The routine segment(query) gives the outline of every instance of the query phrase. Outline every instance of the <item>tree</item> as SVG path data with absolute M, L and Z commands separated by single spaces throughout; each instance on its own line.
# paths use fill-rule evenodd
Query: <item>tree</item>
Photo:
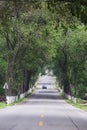
M 61 33 L 60 40 L 58 37 L 57 44 L 57 54 L 55 58 L 55 65 L 54 69 L 57 71 L 56 74 L 59 78 L 60 85 L 64 85 L 64 92 L 68 94 L 72 95 L 72 88 L 74 85 L 75 94 L 74 92 L 75 97 L 77 92 L 78 91 L 76 87 L 78 86 L 78 81 L 81 77 L 78 76 L 81 70 L 82 71 L 83 71 L 85 63 L 86 63 L 87 53 L 86 51 L 87 47 L 86 42 L 87 42 L 85 26 L 78 26 L 78 28 L 73 30 L 74 31 L 70 30 L 67 33 L 67 35 L 62 35 Z
M 4 5 L 1 11 L 3 11 L 3 8 L 8 8 L 8 11 L 3 13 L 1 21 L 2 30 L 2 34 L 4 34 L 4 37 L 6 41 L 7 55 L 7 60 L 8 66 L 6 76 L 6 80 L 9 86 L 8 95 L 17 95 L 17 92 L 19 96 L 21 92 L 24 92 L 28 90 L 29 88 L 29 80 L 30 82 L 33 76 L 33 85 L 35 81 L 41 67 L 43 67 L 46 61 L 47 63 L 52 56 L 52 54 L 51 54 L 53 46 L 50 41 L 50 32 L 49 34 L 50 29 L 48 28 L 52 27 L 52 23 L 48 25 L 50 17 L 48 14 L 50 13 L 47 10 L 46 14 L 43 6 L 42 10 L 36 8 L 35 12 L 34 10 L 35 8 L 35 4 L 28 4 L 29 8 L 30 7 L 28 10 L 24 11 L 23 10 L 24 7 L 27 6 L 27 2 L 23 7 L 23 1 L 19 2 L 13 1 L 9 1 L 11 2 L 4 1 L 3 3 Z M 49 49 L 50 47 L 50 51 Z

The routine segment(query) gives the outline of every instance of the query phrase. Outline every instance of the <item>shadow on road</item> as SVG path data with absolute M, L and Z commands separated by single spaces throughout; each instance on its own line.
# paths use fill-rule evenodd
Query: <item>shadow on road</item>
M 48 90 L 38 89 L 30 96 L 29 96 L 28 100 L 21 103 L 22 104 L 28 104 L 26 105 L 31 104 L 38 104 L 36 105 L 40 104 L 44 104 L 42 103 L 47 104 L 49 104 L 62 103 L 62 99 L 64 99 L 59 95 L 58 90 Z

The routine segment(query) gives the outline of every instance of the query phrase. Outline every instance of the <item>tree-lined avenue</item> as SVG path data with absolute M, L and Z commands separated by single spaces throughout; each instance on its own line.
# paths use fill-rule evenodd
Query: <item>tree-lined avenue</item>
M 4 109 L 0 109 L 0 130 L 87 130 L 87 112 L 83 111 L 72 106 L 66 103 L 59 95 L 58 91 L 53 88 L 49 86 L 49 88 L 45 89 L 43 89 L 39 88 L 35 90 L 31 97 L 30 97 L 25 101 L 21 103 L 11 107 L 8 107 Z M 54 79 L 55 78 L 48 76 L 46 76 L 46 82 L 49 81 L 50 77 L 53 81 Z M 43 79 L 45 78 L 44 76 Z M 42 81 L 41 78 L 40 80 Z

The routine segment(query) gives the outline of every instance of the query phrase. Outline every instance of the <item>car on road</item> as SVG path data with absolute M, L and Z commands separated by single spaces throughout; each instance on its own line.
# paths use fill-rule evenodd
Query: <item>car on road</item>
M 42 89 L 46 89 L 48 88 L 44 85 L 43 84 Z

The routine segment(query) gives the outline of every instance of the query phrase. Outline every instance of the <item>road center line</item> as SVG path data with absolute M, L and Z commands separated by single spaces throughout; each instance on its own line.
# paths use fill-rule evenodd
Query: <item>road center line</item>
M 44 111 L 45 113 L 46 109 L 45 105 L 42 109 L 43 113 Z
M 41 118 L 44 118 L 44 114 L 41 114 Z
M 41 121 L 37 124 L 41 127 L 44 125 L 42 121 Z

